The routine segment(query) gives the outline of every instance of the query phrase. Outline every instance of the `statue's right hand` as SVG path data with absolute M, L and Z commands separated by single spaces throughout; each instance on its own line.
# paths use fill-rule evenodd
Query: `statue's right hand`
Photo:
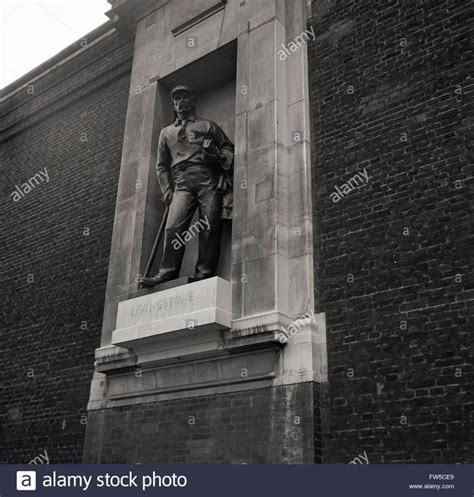
M 166 205 L 169 206 L 172 200 L 173 196 L 173 192 L 170 190 L 163 195 L 163 200 Z

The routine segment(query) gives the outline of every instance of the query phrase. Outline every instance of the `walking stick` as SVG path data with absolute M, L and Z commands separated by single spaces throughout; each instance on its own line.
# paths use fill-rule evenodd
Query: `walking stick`
M 169 206 L 166 206 L 166 208 L 157 234 L 154 243 L 151 253 L 149 257 L 143 277 L 148 277 L 155 257 L 161 240 L 166 223 L 168 215 L 169 210 Z M 139 282 L 139 288 L 142 284 L 142 281 Z

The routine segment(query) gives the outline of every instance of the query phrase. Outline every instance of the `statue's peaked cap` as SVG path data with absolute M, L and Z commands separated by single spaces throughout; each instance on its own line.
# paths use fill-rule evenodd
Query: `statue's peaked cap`
M 194 96 L 194 94 L 193 90 L 189 87 L 185 85 L 177 85 L 172 89 L 170 93 L 170 97 L 172 98 L 175 93 L 179 91 L 184 91 L 188 93 L 192 96 Z

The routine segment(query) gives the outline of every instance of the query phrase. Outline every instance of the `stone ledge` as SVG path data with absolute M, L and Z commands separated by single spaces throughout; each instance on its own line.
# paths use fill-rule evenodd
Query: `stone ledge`
M 121 370 L 133 367 L 137 362 L 137 356 L 130 350 L 112 345 L 107 345 L 109 346 L 101 347 L 95 350 L 95 367 L 97 372 L 102 373 L 109 372 L 113 370 Z
M 230 330 L 218 331 L 211 325 L 209 329 L 201 330 L 194 334 L 192 330 L 184 330 L 180 332 L 167 333 L 150 339 L 150 344 L 145 340 L 134 345 L 134 351 L 113 345 L 96 349 L 96 371 L 110 375 L 133 371 L 143 367 L 167 367 L 175 365 L 180 365 L 186 362 L 204 360 L 214 360 L 234 355 L 239 355 L 272 349 L 281 350 L 284 346 L 275 336 L 272 332 L 234 338 Z
M 230 328 L 232 320 L 232 314 L 217 307 L 213 307 L 177 316 L 135 326 L 119 329 L 114 331 L 112 337 L 112 344 L 129 349 L 133 349 L 138 345 L 140 346 L 153 343 L 163 335 L 172 333 L 176 336 L 183 333 L 187 334 L 214 329 L 223 329 Z M 192 324 L 195 320 L 196 324 Z
M 232 323 L 232 338 L 236 338 L 253 335 L 264 333 L 271 333 L 276 337 L 277 334 L 286 330 L 291 325 L 294 320 L 292 317 L 284 313 L 276 311 L 258 314 L 234 320 Z
M 98 375 L 96 389 L 102 395 L 91 399 L 88 409 L 101 409 L 136 403 L 151 402 L 159 399 L 178 398 L 223 392 L 237 391 L 267 386 L 271 386 L 277 373 L 276 366 L 280 348 L 274 342 L 267 343 L 267 347 L 254 350 L 239 348 L 233 351 L 221 350 L 208 354 L 180 359 L 175 357 L 171 363 L 155 363 L 137 364 L 127 369 L 110 371 L 105 375 Z

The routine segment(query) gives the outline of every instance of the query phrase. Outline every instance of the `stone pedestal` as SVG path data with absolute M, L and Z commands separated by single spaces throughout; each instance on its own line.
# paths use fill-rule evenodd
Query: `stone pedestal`
M 302 0 L 202 0 L 195 2 L 152 0 L 113 0 L 110 15 L 120 17 L 123 28 L 135 34 L 135 50 L 106 296 L 101 347 L 96 352 L 96 368 L 92 383 L 84 462 L 279 462 L 308 463 L 320 461 L 319 388 L 326 379 L 325 315 L 314 315 L 310 162 L 306 45 L 302 44 L 283 61 L 277 52 L 306 31 L 306 2 Z M 136 282 L 145 265 L 162 212 L 155 174 L 157 132 L 170 122 L 168 91 L 176 82 L 194 86 L 206 117 L 221 123 L 235 144 L 234 211 L 230 236 L 219 265 L 218 277 L 136 297 Z M 113 421 L 136 418 L 150 421 L 155 426 L 152 437 L 140 436 L 143 424 L 121 427 Z M 116 448 L 108 437 L 114 429 L 126 443 Z
M 173 332 L 173 339 L 190 333 L 195 335 L 207 330 L 218 330 L 230 329 L 232 320 L 231 284 L 221 278 L 216 277 L 120 302 L 118 308 L 116 329 L 112 336 L 112 344 L 136 351 L 157 343 L 161 337 L 168 338 Z

